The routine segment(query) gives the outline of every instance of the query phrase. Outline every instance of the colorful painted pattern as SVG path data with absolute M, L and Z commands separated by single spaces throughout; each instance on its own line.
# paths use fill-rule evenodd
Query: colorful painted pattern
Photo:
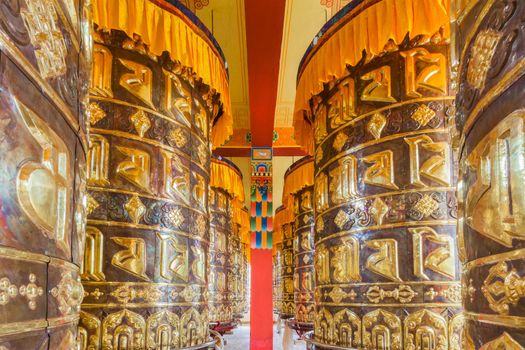
M 251 175 L 251 228 L 251 247 L 261 249 L 272 249 L 273 231 L 272 174 L 272 149 L 268 148 L 252 148 Z

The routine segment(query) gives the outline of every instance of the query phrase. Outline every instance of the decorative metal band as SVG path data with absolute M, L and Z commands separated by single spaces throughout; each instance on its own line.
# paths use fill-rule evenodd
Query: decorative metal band
M 525 267 L 524 220 L 525 206 L 523 184 L 525 177 L 525 104 L 521 96 L 525 83 L 524 39 L 519 34 L 525 2 L 493 0 L 474 3 L 463 10 L 457 32 L 457 51 L 462 53 L 459 65 L 459 89 L 457 103 L 457 126 L 461 134 L 459 183 L 458 190 L 460 206 L 459 245 L 461 259 L 464 265 L 462 279 L 463 303 L 465 310 L 465 344 L 468 349 L 524 349 L 525 343 L 522 334 L 525 327 L 525 312 L 522 305 L 525 294 L 523 287 L 525 278 L 522 272 Z
M 207 291 L 209 235 L 208 198 L 210 163 L 210 127 L 214 97 L 207 94 L 209 89 L 178 70 L 176 63 L 149 55 L 147 47 L 118 31 L 108 33 L 96 32 L 93 59 L 93 74 L 90 92 L 93 97 L 90 103 L 91 146 L 88 158 L 88 224 L 86 238 L 86 249 L 82 274 L 86 290 L 79 328 L 82 349 L 108 347 L 116 342 L 125 342 L 130 348 L 184 348 L 206 342 L 208 338 L 208 300 Z
M 384 55 L 348 68 L 348 75 L 335 81 L 321 94 L 313 99 L 312 110 L 315 126 L 315 269 L 316 273 L 314 339 L 319 348 L 352 348 L 383 349 L 418 348 L 423 340 L 448 349 L 461 349 L 461 293 L 456 246 L 457 205 L 455 195 L 454 160 L 448 133 L 449 121 L 454 111 L 454 98 L 449 96 L 449 78 L 448 45 L 404 42 Z
M 294 284 L 295 320 L 302 323 L 308 323 L 313 324 L 315 316 L 314 295 L 314 235 L 313 186 L 308 186 L 294 194 L 294 211 L 295 215 L 294 232 Z

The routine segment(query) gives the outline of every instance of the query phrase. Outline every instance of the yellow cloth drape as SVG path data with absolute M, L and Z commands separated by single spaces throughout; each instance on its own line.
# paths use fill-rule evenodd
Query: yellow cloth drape
M 172 59 L 179 62 L 184 66 L 191 68 L 203 82 L 220 93 L 223 104 L 224 113 L 214 126 L 212 132 L 212 143 L 214 147 L 218 147 L 228 140 L 233 133 L 233 124 L 227 72 L 222 58 L 206 35 L 175 7 L 166 2 L 162 2 L 162 7 L 149 0 L 93 0 L 93 20 L 100 28 L 124 31 L 130 37 L 137 33 L 148 47 L 151 53 L 159 56 L 166 50 Z
M 294 200 L 293 195 L 305 187 L 314 185 L 314 163 L 312 157 L 305 157 L 292 165 L 285 175 L 283 190 L 282 205 L 275 210 L 274 218 L 273 254 L 275 254 L 277 243 L 282 242 L 282 227 L 284 224 L 293 223 L 295 219 L 294 210 Z
M 282 203 L 288 208 L 293 208 L 293 195 L 305 187 L 314 185 L 314 163 L 312 158 L 308 158 L 299 161 L 299 164 L 292 165 L 292 169 L 285 175 L 283 192 Z
M 211 163 L 210 182 L 210 186 L 224 189 L 233 196 L 235 200 L 236 200 L 242 204 L 245 200 L 245 196 L 243 183 L 241 174 L 235 169 L 227 163 L 219 160 L 214 159 Z
M 348 22 L 339 27 L 334 26 L 334 32 L 329 31 L 320 38 L 320 42 L 310 55 L 309 59 L 303 68 L 298 82 L 294 112 L 295 140 L 311 155 L 314 149 L 313 127 L 304 117 L 304 111 L 309 110 L 309 99 L 323 90 L 323 84 L 335 78 L 340 78 L 344 76 L 347 65 L 355 66 L 361 59 L 363 49 L 370 55 L 380 54 L 390 39 L 399 45 L 408 33 L 412 38 L 418 35 L 425 35 L 432 36 L 442 28 L 446 39 L 450 38 L 450 5 L 448 0 L 382 0 L 372 5 L 375 0 L 366 0 L 341 19 Z
M 282 226 L 286 224 L 292 223 L 294 220 L 293 208 L 288 208 L 283 205 L 276 209 L 274 216 L 274 222 L 273 241 L 272 254 L 275 255 L 276 249 L 277 244 L 282 242 L 283 239 Z
M 244 206 L 245 198 L 244 188 L 241 174 L 229 164 L 223 161 L 213 159 L 211 163 L 210 182 L 210 187 L 215 187 L 224 189 L 233 197 L 232 204 L 232 209 L 233 223 L 240 225 L 241 242 L 248 244 L 248 248 L 250 245 L 250 219 L 248 211 Z M 247 248 L 246 255 L 249 262 L 250 257 L 250 250 Z

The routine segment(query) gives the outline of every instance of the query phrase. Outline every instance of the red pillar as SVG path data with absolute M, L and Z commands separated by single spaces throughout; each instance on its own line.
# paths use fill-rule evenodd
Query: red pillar
M 251 290 L 250 325 L 251 332 L 250 337 L 250 350 L 273 350 L 273 328 L 272 283 L 272 250 L 268 249 L 251 249 Z

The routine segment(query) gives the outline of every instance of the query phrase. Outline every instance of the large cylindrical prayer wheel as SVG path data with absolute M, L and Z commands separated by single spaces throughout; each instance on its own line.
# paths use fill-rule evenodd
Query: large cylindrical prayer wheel
M 287 208 L 293 220 L 292 232 L 293 242 L 294 297 L 295 311 L 293 320 L 289 322 L 291 327 L 299 331 L 311 330 L 313 326 L 315 308 L 314 303 L 314 214 L 313 202 L 314 164 L 312 157 L 304 157 L 290 166 L 285 175 L 283 193 L 283 203 Z
M 187 66 L 176 60 L 176 53 L 169 51 L 168 40 L 177 38 L 180 42 L 179 51 L 192 50 L 193 40 L 181 41 L 179 36 L 189 35 L 204 47 L 215 50 L 210 38 L 198 30 L 186 16 L 167 3 L 162 7 L 148 1 L 139 3 L 145 8 L 138 19 L 133 14 L 138 3 L 130 2 L 97 2 L 94 54 L 90 102 L 91 146 L 88 158 L 88 223 L 82 279 L 85 290 L 80 323 L 81 349 L 203 349 L 209 344 L 208 327 L 208 255 L 210 235 L 209 228 L 208 193 L 210 179 L 211 125 L 221 114 L 219 98 L 213 87 L 205 83 L 197 66 Z M 122 18 L 122 12 L 127 14 L 127 24 L 140 23 L 132 28 L 132 38 L 118 29 L 121 23 L 112 22 L 114 18 Z M 170 26 L 176 23 L 181 30 L 164 37 L 168 30 L 160 25 Z M 155 33 L 155 42 L 150 40 L 147 33 Z M 215 63 L 223 62 L 217 55 Z M 211 60 L 213 56 L 201 56 Z
M 240 304 L 239 306 L 240 310 L 240 314 L 243 315 L 248 312 L 249 307 L 248 303 L 249 283 L 249 272 L 248 265 L 249 267 L 248 256 L 248 250 L 250 249 L 247 243 L 241 242 L 241 251 L 240 282 L 241 286 L 240 287 Z
M 313 198 L 313 186 L 309 186 L 300 190 L 294 194 L 295 210 L 294 237 L 295 241 L 294 252 L 294 290 L 295 288 L 294 297 L 296 310 L 295 313 L 295 320 L 300 323 L 309 324 L 313 324 L 315 315 L 314 296 L 315 281 L 314 280 L 314 221 Z
M 210 265 L 208 285 L 209 287 L 209 318 L 211 323 L 233 323 L 232 296 L 234 287 L 229 283 L 233 274 L 231 262 L 233 251 L 231 247 L 232 243 L 232 219 L 231 214 L 232 197 L 225 189 L 212 187 L 212 191 L 210 205 L 210 238 L 211 242 L 210 247 Z
M 275 250 L 275 272 L 273 276 L 275 283 L 275 289 L 273 299 L 274 297 L 274 313 L 280 316 L 282 312 L 282 290 L 283 286 L 282 281 L 282 265 L 283 263 L 282 242 L 278 243 L 275 242 L 276 249 Z M 278 226 L 274 226 L 275 229 Z
M 85 167 L 88 147 L 86 117 L 91 37 L 83 1 L 76 2 L 72 7 L 69 1 L 28 0 L 2 3 L 0 14 L 0 160 L 2 164 L 0 181 L 0 350 L 54 349 L 76 349 L 78 321 L 83 292 L 79 277 L 83 251 L 85 230 Z
M 315 146 L 315 232 L 316 312 L 313 343 L 317 348 L 412 349 L 461 349 L 461 293 L 456 248 L 456 211 L 454 161 L 448 129 L 450 117 L 454 115 L 454 100 L 449 88 L 450 80 L 448 10 L 441 0 L 421 0 L 408 5 L 398 0 L 352 2 L 316 36 L 321 39 L 307 52 L 300 69 L 298 96 L 308 97 L 307 90 L 314 93 L 314 98 L 297 102 L 296 129 L 315 124 L 311 141 Z
M 243 311 L 242 300 L 242 254 L 241 238 L 240 235 L 239 227 L 236 223 L 237 228 L 232 232 L 232 243 L 230 247 L 232 252 L 231 259 L 231 272 L 230 285 L 232 288 L 232 308 L 235 320 L 242 318 Z
M 210 201 L 211 221 L 210 272 L 209 284 L 210 322 L 225 325 L 232 325 L 235 319 L 234 315 L 238 310 L 237 305 L 239 300 L 240 272 L 240 217 L 239 212 L 244 202 L 244 190 L 242 184 L 242 176 L 240 170 L 232 163 L 224 159 L 212 159 L 212 177 L 211 186 L 213 194 Z
M 457 4 L 457 56 L 460 60 L 459 69 L 459 90 L 457 100 L 457 128 L 461 132 L 459 186 L 459 254 L 463 263 L 462 289 L 465 314 L 465 332 L 463 349 L 525 349 L 525 241 L 525 101 L 523 92 L 525 87 L 525 40 L 522 35 L 525 10 L 525 1 L 462 1 Z
M 282 308 L 279 316 L 283 319 L 288 319 L 295 316 L 294 284 L 294 268 L 293 225 L 293 221 L 285 222 L 282 226 L 282 254 L 281 277 Z
M 241 313 L 244 314 L 249 311 L 249 301 L 250 287 L 249 283 L 250 279 L 249 261 L 250 257 L 250 216 L 248 210 L 245 206 L 241 210 L 241 225 L 240 229 L 241 239 L 241 289 L 240 288 L 241 296 L 241 306 L 242 310 Z

